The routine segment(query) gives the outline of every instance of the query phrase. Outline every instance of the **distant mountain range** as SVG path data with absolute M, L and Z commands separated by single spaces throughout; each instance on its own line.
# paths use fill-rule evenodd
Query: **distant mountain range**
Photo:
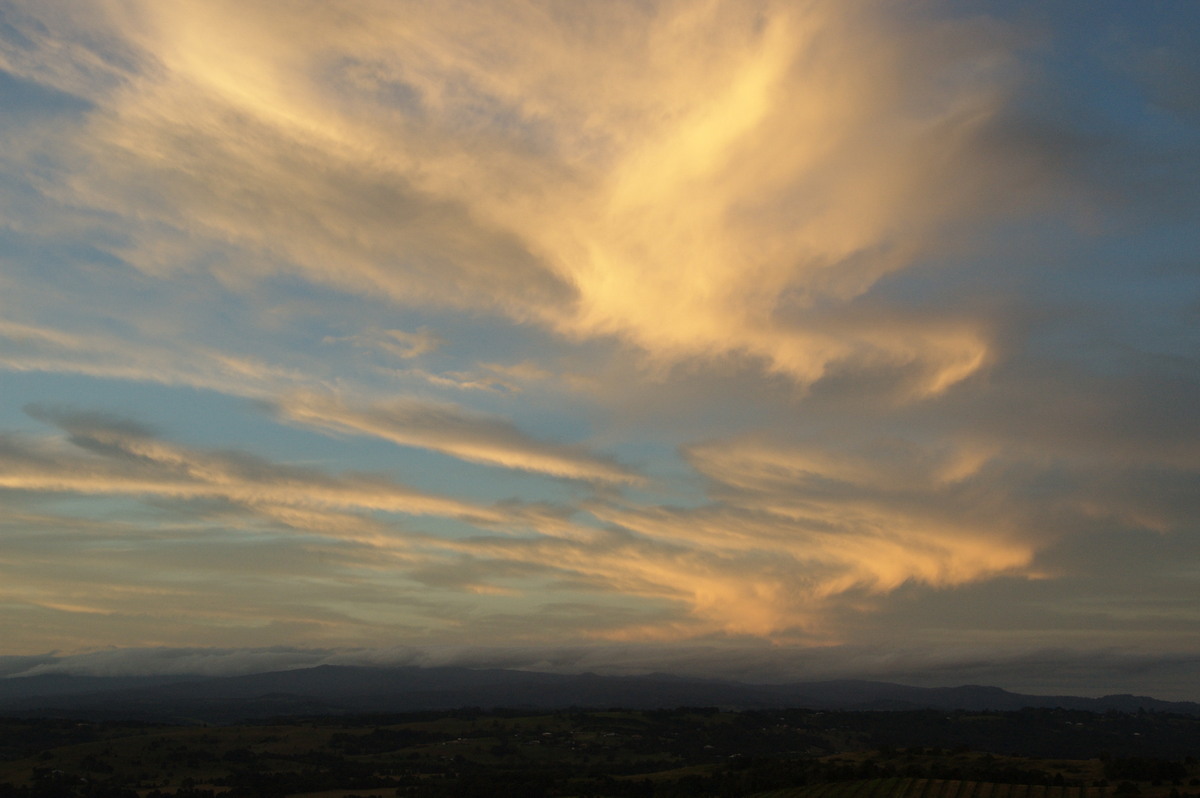
M 1200 716 L 1200 703 L 1171 702 L 1133 695 L 1114 695 L 1098 698 L 1022 695 L 994 687 L 921 688 L 881 682 L 844 680 L 767 685 L 685 678 L 662 674 L 635 676 L 572 675 L 497 669 L 394 667 L 390 668 L 325 666 L 228 677 L 177 676 L 129 677 L 97 677 L 54 674 L 0 679 L 0 714 L 10 716 L 49 716 L 88 719 L 124 719 L 169 722 L 223 723 L 283 716 L 443 710 L 466 707 L 531 709 L 608 708 L 642 709 L 702 706 L 742 709 L 793 707 L 833 710 L 1012 710 L 1028 707 L 1057 707 L 1098 712 L 1147 710 Z

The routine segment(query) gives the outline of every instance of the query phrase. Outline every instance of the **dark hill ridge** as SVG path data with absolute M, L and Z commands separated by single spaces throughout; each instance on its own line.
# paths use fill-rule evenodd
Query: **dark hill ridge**
M 123 689 L 141 688 L 184 681 L 194 681 L 202 677 L 194 675 L 186 676 L 133 676 L 111 677 L 81 676 L 54 673 L 26 677 L 0 678 L 0 706 L 13 699 L 43 696 L 54 696 L 97 693 Z
M 1058 707 L 1096 712 L 1150 710 L 1200 716 L 1200 704 L 1126 695 L 1095 698 L 1020 695 L 994 687 L 921 688 L 881 682 L 841 680 L 773 685 L 758 685 L 657 674 L 641 676 L 574 675 L 494 669 L 394 667 L 384 668 L 322 665 L 318 667 L 227 677 L 75 677 L 63 675 L 0 679 L 0 714 L 173 721 L 230 722 L 275 716 L 440 710 L 470 706 L 483 708 L 552 709 L 575 707 L 647 709 L 686 706 L 716 706 L 741 709 L 796 707 L 837 710 L 1013 710 L 1028 707 Z

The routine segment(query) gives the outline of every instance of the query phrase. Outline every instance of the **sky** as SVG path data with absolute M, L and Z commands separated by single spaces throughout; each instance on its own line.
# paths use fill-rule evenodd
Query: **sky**
M 0 17 L 0 673 L 209 671 L 333 662 L 452 663 L 628 672 L 663 670 L 765 680 L 840 675 L 1200 699 L 1200 445 L 1200 4 L 1193 2 L 893 2 L 881 0 L 536 2 L 531 1 L 6 0 Z

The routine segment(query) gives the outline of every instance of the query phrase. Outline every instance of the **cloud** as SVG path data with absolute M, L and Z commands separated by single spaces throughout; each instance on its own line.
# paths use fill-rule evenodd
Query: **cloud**
M 444 622 L 445 607 L 454 598 L 404 578 L 404 570 L 439 560 L 435 542 L 396 524 L 370 524 L 346 512 L 324 525 L 288 518 L 275 519 L 269 509 L 228 507 L 218 513 L 176 502 L 125 515 L 129 520 L 120 523 L 106 519 L 81 521 L 72 515 L 84 496 L 39 496 L 40 503 L 59 512 L 10 514 L 11 494 L 5 490 L 0 500 L 5 506 L 3 533 L 7 543 L 0 564 L 5 576 L 0 598 L 6 609 L 0 630 L 16 651 L 101 647 L 137 639 L 143 645 L 261 645 L 303 638 L 307 644 L 364 644 L 383 635 L 412 634 Z M 120 505 L 110 494 L 103 498 L 89 497 L 92 508 Z
M 885 593 L 911 581 L 947 587 L 1028 567 L 1034 549 L 1004 525 L 1008 516 L 988 517 L 998 501 L 960 487 L 972 469 L 933 458 L 917 472 L 913 456 L 888 469 L 872 462 L 744 443 L 713 445 L 692 452 L 693 463 L 714 482 L 711 504 L 693 509 L 631 505 L 614 499 L 588 504 L 590 516 L 611 527 L 605 530 L 571 519 L 571 509 L 516 504 L 487 507 L 426 493 L 380 477 L 353 474 L 336 476 L 234 452 L 202 451 L 164 442 L 142 425 L 94 413 L 34 406 L 30 414 L 63 430 L 66 445 L 8 439 L 0 450 L 0 487 L 28 492 L 226 504 L 236 514 L 247 513 L 268 523 L 399 555 L 380 563 L 412 580 L 443 590 L 522 594 L 531 589 L 589 593 L 603 606 L 606 596 L 644 598 L 646 608 L 675 607 L 668 616 L 627 619 L 626 624 L 584 632 L 613 638 L 656 639 L 715 633 L 770 636 L 829 637 L 828 611 L 860 594 Z M 470 536 L 405 535 L 370 518 L 374 512 L 454 518 L 482 529 Z M 349 411 L 333 405 L 339 425 Z M 220 521 L 223 505 L 209 505 Z M 505 530 L 505 536 L 483 533 L 483 529 Z
M 103 677 L 168 675 L 224 676 L 312 667 L 321 664 L 335 652 L 318 649 L 271 648 L 245 649 L 215 648 L 157 648 L 115 648 L 62 657 L 20 658 L 34 661 L 32 665 L 13 675 L 27 677 L 48 674 L 64 674 Z
M 695 678 L 731 679 L 753 683 L 778 683 L 857 678 L 933 687 L 979 684 L 999 686 L 1012 691 L 1056 695 L 1148 694 L 1167 700 L 1197 700 L 1192 675 L 1198 662 L 1196 653 L 1183 650 L 1158 654 L 1116 649 L 1015 648 L 1003 651 L 950 647 L 935 652 L 919 647 L 838 646 L 813 648 L 788 648 L 748 645 L 718 645 L 594 644 L 558 646 L 536 645 L 483 646 L 450 645 L 344 648 L 248 647 L 117 648 L 64 656 L 48 655 L 4 658 L 4 676 L 20 678 L 52 673 L 93 676 L 195 675 L 216 677 L 329 665 L 381 667 L 441 667 L 502 668 L 562 673 L 594 673 L 617 676 L 668 672 Z
M 251 354 L 237 354 L 193 344 L 179 346 L 174 343 L 156 343 L 137 337 L 125 338 L 95 330 L 72 332 L 49 326 L 0 320 L 0 367 L 10 371 L 78 374 L 90 377 L 192 386 L 238 396 L 259 397 L 313 382 L 313 375 L 296 368 L 274 364 Z
M 708 480 L 707 501 L 685 508 L 611 495 L 578 508 L 515 503 L 481 506 L 416 490 L 379 477 L 351 474 L 336 476 L 236 453 L 198 450 L 167 443 L 142 424 L 100 414 L 34 406 L 30 414 L 62 429 L 65 441 L 7 438 L 0 447 L 0 486 L 29 493 L 167 501 L 171 515 L 247 529 L 247 517 L 274 528 L 364 546 L 367 553 L 335 557 L 356 573 L 376 567 L 446 595 L 508 597 L 520 610 L 494 609 L 493 628 L 506 613 L 525 619 L 534 607 L 577 597 L 595 616 L 585 624 L 577 610 L 569 627 L 575 636 L 614 640 L 676 640 L 708 635 L 835 643 L 858 625 L 853 615 L 878 610 L 880 597 L 914 586 L 955 590 L 1000 576 L 1041 577 L 1064 566 L 1039 555 L 1073 536 L 1094 535 L 1098 521 L 1114 528 L 1182 531 L 1197 494 L 1188 475 L 1105 466 L 1099 474 L 1032 462 L 1040 451 L 1018 440 L 1013 448 L 976 438 L 932 447 L 893 437 L 823 441 L 747 436 L 693 445 L 684 452 L 691 465 Z M 455 518 L 477 528 L 468 534 L 413 534 L 371 514 L 378 512 Z M 328 402 L 320 405 L 322 424 L 415 423 L 424 415 L 388 415 L 383 407 L 354 410 Z M 442 409 L 433 420 L 462 422 L 458 434 L 513 430 L 490 419 L 455 415 Z M 66 611 L 95 605 L 59 594 L 36 603 Z M 636 613 L 608 603 L 617 599 L 641 603 Z M 430 412 L 429 406 L 394 405 L 390 411 Z M 45 526 L 27 518 L 13 522 L 26 527 Z
M 44 655 L 14 656 L 0 656 L 0 678 L 18 675 L 25 675 L 32 669 L 42 665 L 53 664 L 57 658 L 52 653 Z
M 632 537 L 582 550 L 544 552 L 544 558 L 627 591 L 685 601 L 696 624 L 686 634 L 707 630 L 787 639 L 791 635 L 837 639 L 845 622 L 839 608 L 869 606 L 867 598 L 892 592 L 909 583 L 948 589 L 1005 574 L 1028 574 L 1040 544 L 1026 534 L 1024 510 L 1004 489 L 975 479 L 987 456 L 961 451 L 938 453 L 893 443 L 866 455 L 853 456 L 828 447 L 742 439 L 691 447 L 688 460 L 711 481 L 708 503 L 689 508 L 638 506 L 616 502 L 588 506 L 595 518 L 628 531 Z M 499 549 L 519 548 L 520 542 L 504 541 Z
M 453 405 L 407 400 L 358 408 L 350 407 L 338 400 L 311 394 L 293 395 L 277 404 L 278 413 L 286 419 L 326 430 L 379 437 L 403 446 L 414 446 L 444 453 L 467 461 L 579 480 L 624 483 L 641 482 L 641 477 L 612 460 L 592 455 L 581 447 L 542 442 L 527 436 L 506 420 L 465 411 Z
M 141 425 L 92 413 L 32 407 L 31 414 L 64 430 L 70 449 L 9 439 L 0 451 L 0 485 L 10 489 L 157 500 L 222 502 L 269 523 L 398 555 L 384 564 L 410 581 L 465 595 L 581 594 L 601 608 L 610 596 L 644 600 L 644 612 L 613 625 L 599 623 L 576 633 L 618 640 L 680 639 L 712 634 L 833 642 L 840 639 L 847 613 L 869 609 L 876 598 L 914 584 L 949 590 L 1004 575 L 1038 577 L 1037 553 L 1102 516 L 1150 528 L 1161 498 L 1139 504 L 1129 491 L 1071 491 L 1040 500 L 1027 491 L 1040 478 L 1000 449 L 967 445 L 933 448 L 895 439 L 872 440 L 858 447 L 743 437 L 689 447 L 687 459 L 709 482 L 707 502 L 687 509 L 610 497 L 585 504 L 589 519 L 575 518 L 575 508 L 522 504 L 482 506 L 418 491 L 376 476 L 335 476 L 231 452 L 201 451 L 166 443 Z M 458 455 L 457 446 L 489 444 L 511 461 L 534 445 L 494 419 L 462 416 L 422 404 L 353 410 L 332 401 L 301 397 L 280 410 L 305 423 L 371 434 Z M 406 535 L 369 517 L 375 511 L 460 519 L 478 529 L 467 536 Z M 555 456 L 554 468 L 597 468 L 602 462 L 552 446 L 534 454 Z M 1053 536 L 1044 531 L 1049 518 L 1059 529 Z M 433 444 L 418 436 L 444 435 Z
M 566 635 L 655 640 L 698 636 L 841 641 L 917 593 L 965 601 L 973 586 L 1071 574 L 1087 541 L 1130 533 L 1156 541 L 1189 537 L 1197 514 L 1196 305 L 1190 229 L 1174 228 L 1195 207 L 1194 63 L 1187 41 L 1117 50 L 1130 66 L 1090 74 L 1098 56 L 1065 59 L 1067 30 L 1037 32 L 948 3 L 616 2 L 566 8 L 543 2 L 312 3 L 283 15 L 263 0 L 103 1 L 13 0 L 0 13 L 0 70 L 40 112 L 22 115 L 0 164 L 5 267 L 0 275 L 0 367 L 32 386 L 47 372 L 143 392 L 140 408 L 169 391 L 121 382 L 195 387 L 196 428 L 218 392 L 268 403 L 296 442 L 313 430 L 396 442 L 392 457 L 430 463 L 416 448 L 472 463 L 470 490 L 514 483 L 500 469 L 585 483 L 521 479 L 522 490 L 597 494 L 579 506 L 510 501 L 485 506 L 373 475 L 302 468 L 249 454 L 180 445 L 124 419 L 44 407 L 33 412 L 61 434 L 0 439 L 0 478 L 10 527 L 66 542 L 85 535 L 71 507 L 138 514 L 222 538 L 225 567 L 256 536 L 303 539 L 302 572 L 324 557 L 349 599 L 245 610 L 218 601 L 222 620 L 279 613 L 278 637 L 385 617 L 390 577 L 436 596 L 414 625 L 506 637 L 532 616 Z M 72 615 L 134 604 L 90 602 L 85 589 L 55 591 L 48 576 L 24 595 L 44 611 Z M 539 432 L 533 411 L 505 419 L 517 399 L 599 432 L 579 444 Z M 1169 557 L 1141 561 L 1138 577 L 1149 581 Z M 180 640 L 162 623 L 139 639 Z M 419 517 L 419 534 L 390 516 Z M 96 577 L 108 597 L 120 579 Z
M 213 452 L 194 450 L 161 441 L 140 425 L 90 413 L 36 406 L 28 409 L 34 417 L 61 427 L 76 451 L 64 450 L 49 443 L 37 444 L 8 439 L 0 449 L 0 487 L 16 490 L 175 499 L 220 499 L 269 512 L 378 511 L 416 515 L 446 516 L 484 522 L 500 522 L 502 513 L 446 497 L 428 494 L 381 477 L 366 475 L 329 476 L 313 469 L 279 464 L 238 452 Z
M 371 330 L 358 335 L 342 338 L 327 338 L 326 342 L 348 341 L 357 346 L 376 348 L 401 359 L 412 359 L 434 351 L 444 343 L 441 337 L 425 326 L 415 333 L 395 329 Z
M 212 267 L 230 280 L 245 280 L 256 269 L 287 269 L 339 290 L 387 296 L 394 303 L 480 310 L 549 329 L 571 340 L 613 336 L 642 350 L 651 362 L 744 356 L 805 386 L 836 368 L 897 368 L 917 394 L 935 394 L 977 372 L 990 358 L 989 330 L 949 314 L 902 321 L 857 302 L 883 277 L 939 252 L 955 229 L 1034 207 L 1059 190 L 1040 153 L 995 145 L 1020 76 L 1018 32 L 993 20 L 908 17 L 878 3 L 608 4 L 567 17 L 544 4 L 462 4 L 458 11 L 359 3 L 335 11 L 312 6 L 280 20 L 268 3 L 154 3 L 131 0 L 83 13 L 48 12 L 23 4 L 15 25 L 69 43 L 70 77 L 48 76 L 34 66 L 47 59 L 9 57 L 14 72 L 82 93 L 97 103 L 80 135 L 70 182 L 51 189 L 62 202 L 141 220 L 126 257 L 155 249 L 156 226 L 182 232 L 200 247 L 233 245 L 262 258 Z M 87 82 L 82 77 L 99 52 L 123 54 L 106 67 L 122 80 Z M 425 345 L 398 340 L 403 357 Z

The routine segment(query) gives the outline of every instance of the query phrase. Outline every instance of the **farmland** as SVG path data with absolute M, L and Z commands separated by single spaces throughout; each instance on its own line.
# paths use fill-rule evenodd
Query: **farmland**
M 219 726 L 75 721 L 68 719 L 13 719 L 0 721 L 0 798 L 326 798 L 414 796 L 753 796 L 796 798 L 1172 798 L 1200 795 L 1200 718 L 1162 714 L 1096 714 L 1059 710 L 977 713 L 906 712 L 722 711 L 713 708 L 542 712 L 466 710 L 388 715 L 292 718 Z

